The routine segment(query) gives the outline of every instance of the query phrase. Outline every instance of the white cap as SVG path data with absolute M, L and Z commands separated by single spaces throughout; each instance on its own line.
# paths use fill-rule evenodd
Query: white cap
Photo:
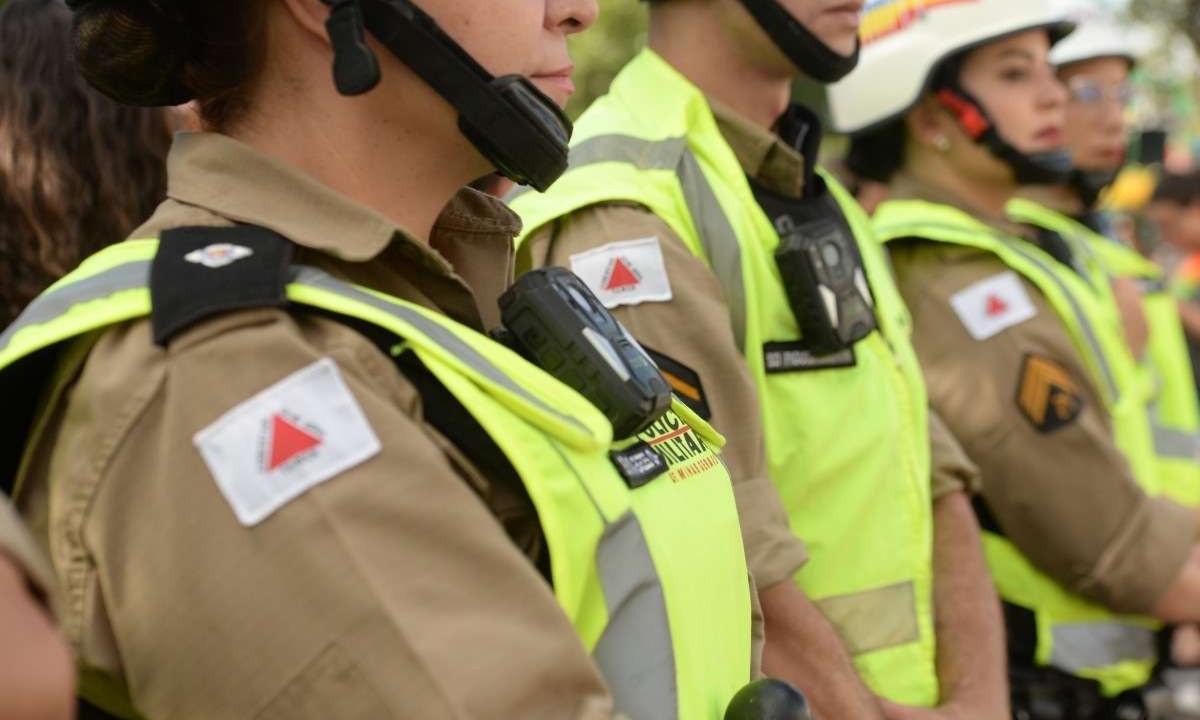
M 1074 29 L 1065 7 L 1051 0 L 868 0 L 861 27 L 863 47 L 858 67 L 842 81 L 829 87 L 828 96 L 834 129 L 844 133 L 860 132 L 902 115 L 918 101 L 925 90 L 935 67 L 944 59 L 961 51 L 1025 30 L 1047 28 L 1056 42 Z
M 1077 2 L 1067 6 L 1067 11 L 1077 26 L 1077 30 L 1052 49 L 1051 61 L 1056 67 L 1094 59 L 1112 57 L 1126 59 L 1131 65 L 1137 62 L 1137 53 L 1129 28 L 1120 28 L 1112 16 L 1103 12 L 1092 3 L 1082 4 Z

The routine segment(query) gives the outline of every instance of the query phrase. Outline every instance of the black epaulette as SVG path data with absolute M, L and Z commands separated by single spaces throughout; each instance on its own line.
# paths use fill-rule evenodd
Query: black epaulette
M 184 227 L 164 231 L 161 235 L 159 248 L 151 266 L 150 287 L 152 306 L 151 322 L 155 343 L 164 347 L 181 332 L 205 319 L 235 310 L 287 306 L 286 291 L 294 250 L 292 243 L 282 236 L 266 228 L 245 225 L 229 227 Z

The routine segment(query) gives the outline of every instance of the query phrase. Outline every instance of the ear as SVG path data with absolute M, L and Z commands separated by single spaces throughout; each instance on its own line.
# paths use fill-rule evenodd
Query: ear
M 330 14 L 330 7 L 320 0 L 280 0 L 286 12 L 293 18 L 297 25 L 326 45 L 331 44 L 325 24 Z
M 955 136 L 958 129 L 951 116 L 937 101 L 932 95 L 926 93 L 905 119 L 908 136 L 924 147 L 935 147 L 940 143 L 944 143 L 950 138 Z

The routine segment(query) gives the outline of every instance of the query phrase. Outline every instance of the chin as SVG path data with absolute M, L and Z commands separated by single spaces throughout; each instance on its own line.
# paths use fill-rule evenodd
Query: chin
M 857 30 L 853 33 L 848 35 L 841 35 L 832 41 L 826 43 L 830 48 L 843 57 L 848 57 L 853 55 L 858 46 L 858 34 Z

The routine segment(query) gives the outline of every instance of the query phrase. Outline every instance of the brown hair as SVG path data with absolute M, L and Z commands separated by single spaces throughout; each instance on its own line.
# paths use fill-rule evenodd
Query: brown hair
M 11 0 L 0 7 L 0 151 L 0 326 L 7 325 L 33 297 L 95 250 L 122 239 L 152 212 L 165 193 L 165 156 L 171 140 L 165 111 L 122 107 L 99 94 L 80 77 L 71 55 L 71 15 L 60 0 Z
M 75 48 L 82 74 L 97 88 L 119 102 L 134 105 L 173 105 L 196 99 L 205 126 L 220 131 L 241 118 L 247 108 L 247 91 L 264 63 L 265 3 L 255 0 L 79 0 L 75 28 Z

